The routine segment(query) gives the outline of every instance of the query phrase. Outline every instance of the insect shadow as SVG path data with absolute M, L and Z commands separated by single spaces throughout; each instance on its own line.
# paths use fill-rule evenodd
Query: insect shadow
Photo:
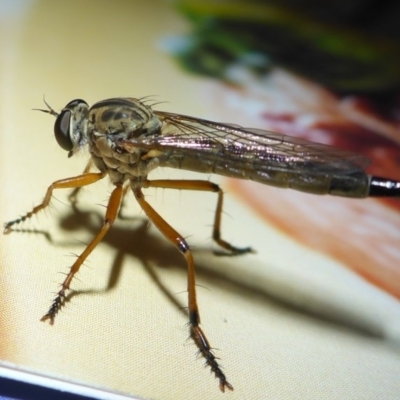
M 241 298 L 247 298 L 253 301 L 276 308 L 281 312 L 297 317 L 309 319 L 310 323 L 317 323 L 329 325 L 333 329 L 346 330 L 351 333 L 376 338 L 384 339 L 386 335 L 382 326 L 373 318 L 355 319 L 353 310 L 347 313 L 343 306 L 330 303 L 328 313 L 321 309 L 313 309 L 297 303 L 291 298 L 270 289 L 267 284 L 262 287 L 251 283 L 259 281 L 256 275 L 252 278 L 251 264 L 253 260 L 246 262 L 244 273 L 251 279 L 244 279 L 241 275 L 229 273 L 230 264 L 234 261 L 232 257 L 219 257 L 214 254 L 210 246 L 197 246 L 192 248 L 196 264 L 196 275 L 201 282 L 201 286 L 216 288 L 220 291 L 225 290 L 232 292 Z M 99 246 L 107 245 L 116 251 L 106 287 L 101 291 L 106 292 L 116 289 L 121 275 L 121 270 L 126 267 L 125 258 L 133 256 L 141 262 L 145 270 L 170 303 L 186 316 L 186 306 L 178 301 L 175 296 L 162 282 L 157 271 L 163 268 L 182 274 L 186 274 L 186 264 L 180 253 L 166 240 L 153 229 L 149 229 L 149 223 L 146 218 L 136 217 L 131 219 L 129 226 L 116 222 L 102 241 Z M 83 211 L 74 203 L 67 213 L 59 217 L 59 225 L 65 231 L 75 232 L 83 229 L 94 236 L 102 226 L 104 216 L 102 212 L 94 211 Z M 70 293 L 66 299 L 66 303 L 76 296 L 93 293 L 94 291 L 77 290 Z M 64 247 L 72 243 L 63 242 L 55 245 Z M 48 240 L 52 241 L 51 237 L 47 234 L 43 233 Z M 252 257 L 248 255 L 240 257 Z

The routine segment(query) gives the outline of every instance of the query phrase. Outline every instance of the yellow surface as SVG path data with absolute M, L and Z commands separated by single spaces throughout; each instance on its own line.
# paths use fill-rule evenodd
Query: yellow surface
M 38 321 L 48 308 L 68 267 L 99 228 L 111 187 L 106 181 L 84 189 L 76 212 L 68 204 L 66 192 L 56 193 L 51 208 L 20 228 L 31 231 L 1 237 L 0 282 L 0 355 L 3 363 L 34 372 L 151 399 L 222 399 L 217 382 L 195 357 L 196 349 L 188 338 L 187 317 L 178 307 L 186 305 L 186 285 L 185 264 L 180 255 L 146 221 L 132 198 L 127 199 L 124 212 L 128 218 L 118 221 L 112 231 L 89 258 L 72 285 L 78 293 L 59 314 L 53 327 Z M 198 272 L 198 295 L 203 327 L 235 391 L 223 396 L 233 399 L 398 399 L 400 395 L 400 310 L 399 303 L 331 261 L 298 246 L 266 225 L 228 194 L 223 222 L 224 237 L 238 245 L 252 245 L 258 254 L 236 257 L 214 257 L 210 237 L 215 195 L 158 190 L 148 192 L 148 201 L 193 244 Z M 41 200 L 48 185 L 54 180 L 80 173 L 87 161 L 84 155 L 69 159 L 53 138 L 53 117 L 30 110 L 43 107 L 42 96 L 57 110 L 74 98 L 82 98 L 91 103 L 108 97 L 157 95 L 156 100 L 169 102 L 158 107 L 169 111 L 204 117 L 216 116 L 207 106 L 207 82 L 179 70 L 171 58 L 158 49 L 157 44 L 166 34 L 185 32 L 186 23 L 165 1 L 137 1 L 0 2 L 1 87 L 0 124 L 1 220 L 7 221 L 20 215 Z M 154 175 L 162 178 L 199 177 L 194 174 L 165 170 Z M 222 179 L 213 176 L 213 181 L 224 183 Z

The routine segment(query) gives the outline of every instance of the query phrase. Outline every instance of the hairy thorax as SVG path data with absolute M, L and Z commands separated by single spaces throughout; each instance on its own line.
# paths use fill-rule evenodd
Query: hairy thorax
M 116 184 L 126 180 L 137 181 L 146 177 L 148 173 L 159 165 L 157 157 L 146 157 L 148 150 L 141 148 L 140 143 L 143 137 L 159 135 L 161 130 L 161 122 L 147 106 L 135 99 L 128 99 L 120 98 L 102 101 L 92 106 L 88 118 L 87 134 L 90 152 L 94 163 L 99 170 L 107 172 L 112 182 Z M 134 145 L 128 147 L 119 145 L 128 141 Z

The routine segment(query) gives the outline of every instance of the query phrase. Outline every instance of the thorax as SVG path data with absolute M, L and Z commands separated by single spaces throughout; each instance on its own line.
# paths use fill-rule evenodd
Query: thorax
M 89 110 L 87 130 L 87 137 L 91 156 L 97 168 L 108 173 L 113 183 L 119 183 L 128 180 L 137 180 L 147 176 L 150 171 L 158 166 L 157 159 L 144 157 L 148 151 L 140 147 L 140 143 L 143 138 L 150 135 L 159 135 L 161 130 L 161 122 L 154 114 L 150 108 L 138 100 L 129 98 L 117 98 L 102 101 L 95 104 Z M 129 151 L 120 144 L 128 141 L 135 145 L 129 147 Z

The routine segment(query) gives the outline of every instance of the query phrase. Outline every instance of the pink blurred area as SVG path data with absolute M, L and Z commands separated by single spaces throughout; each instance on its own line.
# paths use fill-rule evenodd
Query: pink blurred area
M 234 192 L 258 214 L 268 222 L 304 245 L 323 253 L 337 260 L 375 285 L 400 299 L 400 251 L 399 246 L 400 224 L 400 213 L 395 209 L 378 200 L 367 199 L 363 201 L 330 197 L 311 197 L 306 194 L 289 192 L 273 188 L 263 187 L 247 181 L 231 180 L 228 189 Z

